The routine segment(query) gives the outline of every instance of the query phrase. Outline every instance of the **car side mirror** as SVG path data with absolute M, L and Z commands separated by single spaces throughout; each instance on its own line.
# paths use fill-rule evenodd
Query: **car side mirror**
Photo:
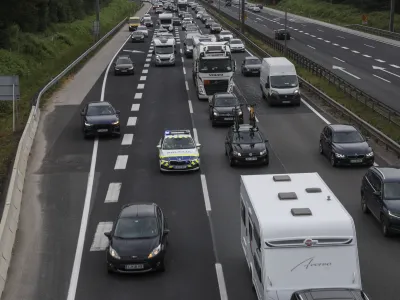
M 378 197 L 382 196 L 381 195 L 381 192 L 379 191 L 374 191 L 373 194 Z
M 152 52 L 153 56 L 155 54 L 155 50 L 153 50 Z
M 120 114 L 120 110 L 116 110 L 116 114 L 120 115 L 118 114 Z
M 210 101 L 209 106 L 209 107 L 213 107 L 213 105 Z
M 159 143 L 157 146 L 157 149 L 161 149 L 161 145 Z
M 267 143 L 270 141 L 267 139 L 265 139 L 264 142 Z
M 269 83 L 265 83 L 265 88 L 270 88 L 270 84 Z
M 80 113 L 82 117 L 83 116 L 85 115 L 85 111 L 83 110 L 82 109 Z
M 174 50 L 174 54 L 178 53 L 176 52 L 178 51 Z
M 109 239 L 111 239 L 111 232 L 104 232 L 104 235 Z
M 166 235 L 170 233 L 170 230 L 168 229 L 164 229 L 164 232 L 163 230 L 164 235 Z
M 201 144 L 197 143 L 196 146 L 196 148 L 201 148 Z

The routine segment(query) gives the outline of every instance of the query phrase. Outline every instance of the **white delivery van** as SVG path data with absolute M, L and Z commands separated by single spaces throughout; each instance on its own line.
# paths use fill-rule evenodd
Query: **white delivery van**
M 260 74 L 260 86 L 263 98 L 266 99 L 270 106 L 281 104 L 287 104 L 300 105 L 301 98 L 300 96 L 299 83 L 295 67 L 289 60 L 284 57 L 271 57 L 269 58 L 264 58 L 262 62 Z
M 290 300 L 293 293 L 307 289 L 345 288 L 359 291 L 362 289 L 355 226 L 352 218 L 322 179 L 318 173 L 300 173 L 298 174 L 260 175 L 251 175 L 241 176 L 240 196 L 241 212 L 241 242 L 251 275 L 253 284 L 259 300 Z

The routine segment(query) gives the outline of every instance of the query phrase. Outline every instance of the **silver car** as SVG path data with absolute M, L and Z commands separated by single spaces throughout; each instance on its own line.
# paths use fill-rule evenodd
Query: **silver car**
M 149 33 L 147 27 L 145 26 L 138 26 L 136 31 L 138 32 L 142 32 L 145 37 L 148 37 Z
M 222 30 L 218 36 L 218 40 L 221 41 L 230 41 L 228 40 L 233 39 L 233 34 L 231 32 L 226 30 Z
M 230 39 L 229 44 L 232 53 L 233 52 L 245 52 L 245 46 L 243 42 L 239 39 Z

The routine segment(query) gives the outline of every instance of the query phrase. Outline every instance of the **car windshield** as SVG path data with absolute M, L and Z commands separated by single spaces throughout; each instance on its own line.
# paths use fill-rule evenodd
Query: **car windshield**
M 246 66 L 247 65 L 250 65 L 261 64 L 261 61 L 258 59 L 249 59 L 245 61 Z
M 228 107 L 232 106 L 236 106 L 240 104 L 237 98 L 233 97 L 220 97 L 215 99 L 215 106 Z
M 227 31 L 221 31 L 220 35 L 231 35 L 231 33 Z
M 364 142 L 364 139 L 362 135 L 357 131 L 346 131 L 344 132 L 334 132 L 332 141 L 335 143 L 357 143 Z
M 209 59 L 211 60 L 202 59 L 201 61 L 200 59 L 199 70 L 201 72 L 211 73 L 220 72 L 230 72 L 232 71 L 231 60 L 227 59 Z
M 158 228 L 157 219 L 154 217 L 133 217 L 131 218 L 122 218 L 118 220 L 115 230 L 114 236 L 118 238 L 127 239 L 150 238 L 158 236 Z
M 136 29 L 139 30 L 146 30 L 147 32 L 147 27 L 143 26 L 140 26 Z
M 158 54 L 172 54 L 173 52 L 173 46 L 156 46 L 155 49 L 155 53 Z
M 231 39 L 230 44 L 242 44 L 242 41 L 238 40 L 232 40 Z
M 151 17 L 146 17 L 145 19 L 144 17 L 144 22 L 151 22 Z
M 114 115 L 115 113 L 115 111 L 111 106 L 107 105 L 89 105 L 87 112 L 87 116 L 91 116 L 108 115 Z
M 220 27 L 220 25 L 216 23 L 214 23 L 210 25 L 214 28 Z
M 121 58 L 117 60 L 116 64 L 119 65 L 126 64 L 130 64 L 132 63 L 130 59 L 126 58 Z
M 143 36 L 144 35 L 143 32 L 137 31 L 136 31 L 132 33 L 132 35 L 137 36 Z
M 182 137 L 169 137 L 164 139 L 163 148 L 163 149 L 167 150 L 178 149 L 192 149 L 196 147 L 192 137 L 188 136 L 184 136 Z
M 288 88 L 293 88 L 298 86 L 298 82 L 297 75 L 283 75 L 279 76 L 271 76 L 270 79 L 270 83 L 272 88 L 277 88 L 281 89 Z
M 233 138 L 233 143 L 236 144 L 247 144 L 262 143 L 263 141 L 260 134 L 257 132 L 245 131 L 247 132 L 242 132 L 234 133 Z
M 400 182 L 393 182 L 391 183 L 385 183 L 384 186 L 384 199 L 387 200 L 400 200 Z

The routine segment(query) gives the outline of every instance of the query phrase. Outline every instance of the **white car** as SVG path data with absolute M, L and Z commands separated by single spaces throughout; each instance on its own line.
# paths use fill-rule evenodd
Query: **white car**
M 232 52 L 245 52 L 245 46 L 243 42 L 239 39 L 231 39 L 229 40 L 229 44 L 231 51 Z
M 163 136 L 160 140 L 157 146 L 158 151 L 159 167 L 161 172 L 176 171 L 194 171 L 200 169 L 200 157 L 199 150 L 201 145 L 196 143 L 191 134 L 190 130 L 166 130 Z
M 218 41 L 230 41 L 228 40 L 233 39 L 233 35 L 230 31 L 224 30 L 222 30 L 218 36 Z
M 145 26 L 138 26 L 136 31 L 141 32 L 143 33 L 145 37 L 148 37 L 149 33 L 147 27 Z
M 250 6 L 248 9 L 251 11 L 256 12 L 260 12 L 261 10 L 258 6 L 252 5 L 254 6 Z
M 201 18 L 205 12 L 204 11 L 200 11 L 196 14 L 196 18 L 198 19 L 202 19 Z

